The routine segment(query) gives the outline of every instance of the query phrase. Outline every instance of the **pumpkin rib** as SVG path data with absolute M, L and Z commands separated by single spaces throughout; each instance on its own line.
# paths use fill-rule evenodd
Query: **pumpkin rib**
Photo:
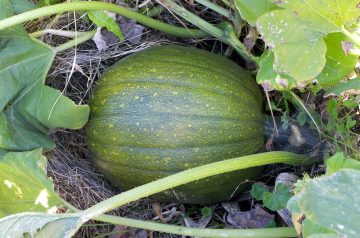
M 225 71 L 222 72 L 210 67 L 206 67 L 201 65 L 197 65 L 192 63 L 186 62 L 175 61 L 167 60 L 161 60 L 157 59 L 155 63 L 169 64 L 173 63 L 176 67 L 169 65 L 175 72 L 175 70 L 179 71 L 181 69 L 187 70 L 196 68 L 200 68 L 201 70 L 193 72 L 199 74 L 204 73 L 208 74 L 215 73 L 219 76 L 221 76 L 221 79 L 231 83 L 239 84 L 244 87 L 248 90 L 253 92 L 254 94 L 255 90 L 248 88 L 254 85 L 256 85 L 254 80 L 250 75 L 244 79 L 240 80 L 239 81 L 240 78 L 228 73 L 229 72 Z M 154 60 L 150 58 L 149 57 L 148 62 L 138 62 L 132 63 L 132 68 L 137 68 L 136 66 L 138 66 L 138 68 L 142 68 L 145 67 L 145 68 L 156 67 L 156 66 L 152 64 L 150 60 Z M 121 71 L 126 70 L 126 65 L 123 65 L 122 68 L 118 69 L 118 71 Z M 245 71 L 241 70 L 238 74 L 249 74 Z M 181 68 L 183 67 L 178 67 L 179 65 L 188 66 L 188 67 Z
M 163 155 L 156 155 L 162 157 L 154 161 L 150 156 L 146 159 L 146 155 L 138 157 L 143 158 L 143 162 L 148 162 L 146 165 L 143 163 L 132 162 L 135 157 L 130 157 L 126 160 L 120 160 L 102 159 L 99 155 L 97 161 L 102 161 L 106 163 L 121 167 L 125 166 L 126 167 L 130 166 L 139 170 L 154 171 L 173 171 L 178 172 L 187 169 L 205 164 L 208 158 L 205 156 L 208 154 L 200 155 L 201 151 L 193 158 L 196 158 L 196 161 L 189 161 L 184 158 L 179 157 L 178 154 L 173 154 L 170 150 L 169 154 Z M 222 151 L 222 156 L 218 155 L 218 157 L 210 162 L 220 161 L 224 159 L 228 159 L 237 157 L 239 156 L 233 156 L 229 157 L 226 153 L 226 151 Z M 254 146 L 258 146 L 258 151 L 262 150 L 262 144 L 253 142 L 255 143 L 248 143 Z M 242 155 L 251 154 L 251 151 L 245 150 L 241 153 Z M 136 149 L 131 152 L 134 153 L 140 153 Z M 131 151 L 124 151 L 124 154 L 128 153 Z M 170 167 L 167 163 L 171 162 L 172 164 Z M 102 155 L 102 157 L 106 157 L 106 155 Z M 184 151 L 180 149 L 181 153 Z M 191 150 L 191 148 L 185 150 Z M 176 164 L 174 161 L 176 158 Z M 204 148 L 199 148 L 200 150 Z
M 231 93 L 221 90 L 214 88 L 208 88 L 195 85 L 191 85 L 184 83 L 176 83 L 163 80 L 159 80 L 147 78 L 141 78 L 141 79 L 116 82 L 116 85 L 126 85 L 123 90 L 126 90 L 126 88 L 134 88 L 128 84 L 132 84 L 137 86 L 139 86 L 135 84 L 141 83 L 144 88 L 146 84 L 150 84 L 148 88 L 159 88 L 159 86 L 170 86 L 174 88 L 186 88 L 195 90 L 213 92 L 211 93 L 218 94 L 224 96 L 229 96 L 235 98 L 236 98 L 237 101 L 245 106 L 250 103 L 257 103 L 258 105 L 258 100 L 256 100 L 255 96 L 250 94 L 246 95 L 237 94 L 236 92 Z M 114 90 L 119 90 L 118 88 L 114 89 L 114 85 L 102 85 L 102 90 L 107 91 L 107 93 L 111 93 L 113 89 Z M 244 100 L 244 99 L 248 99 L 249 101 Z M 155 81 L 156 85 L 152 83 L 154 83 Z
M 174 113 L 164 112 L 151 112 L 147 111 L 146 114 L 149 116 L 154 117 L 158 116 L 159 117 L 167 116 L 172 117 L 177 117 L 193 119 L 203 118 L 208 120 L 211 119 L 218 121 L 232 121 L 236 122 L 240 124 L 249 124 L 251 125 L 258 124 L 262 126 L 264 125 L 264 121 L 262 118 L 257 120 L 247 121 L 239 121 L 244 119 L 244 117 L 235 117 L 231 118 L 220 116 L 222 115 L 216 116 L 203 115 L 187 114 Z M 104 117 L 108 117 L 112 115 L 116 115 L 131 116 L 140 118 L 144 116 L 135 112 L 125 113 L 121 111 L 115 111 L 111 114 L 103 113 L 101 115 L 97 115 L 96 118 L 93 118 L 92 121 L 100 120 Z M 260 113 L 259 116 L 263 116 Z
M 102 143 L 93 138 L 92 140 L 95 144 L 100 145 L 103 147 L 113 146 L 117 146 L 117 148 L 121 147 L 125 148 L 126 147 L 130 148 L 131 147 L 137 149 L 141 148 L 142 149 L 167 149 L 171 150 L 180 149 L 202 148 L 211 147 L 218 145 L 219 144 L 204 144 L 200 146 L 177 146 L 173 147 L 157 146 L 158 147 L 151 146 L 153 147 L 137 144 L 129 144 L 119 143 L 115 140 L 111 146 L 107 143 Z M 246 144 L 250 144 L 252 143 L 248 142 L 254 139 L 258 140 L 258 137 L 252 136 L 250 137 L 241 138 L 244 139 L 248 140 L 244 142 L 235 142 L 239 140 L 240 139 L 236 139 L 236 141 L 222 141 L 221 145 L 235 145 L 244 143 Z
M 224 71 L 228 71 L 235 75 L 247 73 L 248 72 L 239 66 L 239 65 L 225 57 L 220 55 L 211 53 L 200 49 L 187 47 L 186 51 L 183 46 L 159 46 L 146 49 L 142 52 L 133 54 L 129 56 L 127 62 L 132 64 L 144 59 L 149 62 L 156 60 L 156 62 L 160 59 L 164 57 L 164 55 L 171 55 L 166 60 L 173 59 L 179 59 L 181 63 L 185 61 L 186 62 L 191 62 L 191 66 L 192 65 L 204 67 L 206 72 L 208 68 L 220 68 L 224 70 Z M 174 48 L 179 48 L 175 50 Z

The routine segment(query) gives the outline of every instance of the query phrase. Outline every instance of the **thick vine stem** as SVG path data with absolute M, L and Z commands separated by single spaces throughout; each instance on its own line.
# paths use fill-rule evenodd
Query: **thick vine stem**
M 146 221 L 123 217 L 116 216 L 112 215 L 105 215 L 103 214 L 93 218 L 93 220 L 103 222 L 110 223 L 115 225 L 119 225 L 138 228 L 148 230 L 168 233 L 181 235 L 185 236 L 206 237 L 217 237 L 240 238 L 246 238 L 250 237 L 255 238 L 262 238 L 293 237 L 297 236 L 295 229 L 291 227 L 283 227 L 260 229 L 214 229 L 204 228 L 206 229 L 184 227 L 175 225 L 163 224 L 156 222 L 150 221 Z M 82 211 L 72 206 L 69 202 L 63 201 L 66 206 L 73 212 L 78 213 Z
M 137 22 L 157 30 L 179 37 L 190 37 L 199 38 L 208 36 L 208 34 L 201 30 L 194 29 L 190 29 L 179 27 L 164 23 L 148 17 L 142 14 L 133 11 L 115 4 L 108 3 L 104 2 L 92 2 L 82 1 L 80 2 L 70 2 L 58 4 L 53 5 L 39 8 L 20 14 L 4 19 L 0 21 L 0 30 L 12 26 L 28 21 L 36 19 L 42 17 L 65 12 L 69 11 L 92 10 L 105 10 L 116 13 L 133 20 L 137 21 Z
M 168 9 L 187 21 L 193 24 L 204 31 L 222 41 L 227 44 L 231 46 L 245 59 L 250 60 L 256 62 L 255 57 L 253 57 L 251 53 L 247 52 L 246 48 L 237 38 L 233 28 L 229 26 L 230 25 L 225 23 L 217 25 L 220 27 L 217 27 L 211 24 L 179 5 L 172 0 L 155 0 Z
M 303 156 L 287 152 L 269 152 L 265 153 L 261 153 L 217 162 L 201 166 L 180 172 L 170 176 L 157 180 L 122 193 L 106 200 L 84 211 L 83 214 L 87 219 L 91 219 L 114 209 L 120 206 L 127 204 L 131 202 L 177 186 L 211 176 L 233 171 L 248 168 L 260 166 L 275 163 L 284 163 L 296 165 L 302 165 L 310 162 L 313 163 L 314 159 L 306 160 Z
M 154 222 L 146 221 L 142 221 L 128 218 L 106 215 L 102 215 L 95 218 L 95 220 L 120 225 L 134 227 L 143 229 L 180 235 L 186 236 L 197 237 L 217 237 L 240 238 L 260 238 L 297 237 L 297 234 L 294 228 L 290 227 L 267 228 L 261 229 L 222 229 L 200 228 L 191 228 L 173 225 L 163 224 Z

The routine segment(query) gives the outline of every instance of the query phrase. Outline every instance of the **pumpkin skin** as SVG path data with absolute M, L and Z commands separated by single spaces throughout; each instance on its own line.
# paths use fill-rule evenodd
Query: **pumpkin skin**
M 110 181 L 114 185 L 127 190 L 138 186 L 190 168 L 217 161 L 256 153 L 263 149 L 263 122 L 261 92 L 252 77 L 233 62 L 221 56 L 194 48 L 169 45 L 150 48 L 126 57 L 108 69 L 100 79 L 90 103 L 91 115 L 86 129 L 91 157 L 97 167 Z M 219 202 L 229 199 L 245 189 L 249 185 L 245 180 L 254 180 L 261 176 L 262 167 L 257 167 L 214 176 L 200 180 L 154 195 L 153 198 L 161 201 L 199 204 Z

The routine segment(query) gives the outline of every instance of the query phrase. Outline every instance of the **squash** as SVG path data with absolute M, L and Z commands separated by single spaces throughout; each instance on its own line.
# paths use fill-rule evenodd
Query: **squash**
M 104 73 L 95 89 L 90 103 L 91 113 L 89 122 L 86 129 L 91 156 L 97 167 L 112 183 L 122 189 L 127 190 L 160 178 L 197 166 L 217 161 L 256 153 L 263 148 L 263 122 L 261 92 L 252 77 L 233 62 L 221 56 L 194 48 L 170 45 L 150 48 L 122 59 Z M 261 168 L 251 168 L 196 181 L 156 195 L 152 198 L 162 201 L 188 203 L 211 203 L 226 200 L 244 190 L 248 185 L 247 180 L 254 180 L 261 176 Z

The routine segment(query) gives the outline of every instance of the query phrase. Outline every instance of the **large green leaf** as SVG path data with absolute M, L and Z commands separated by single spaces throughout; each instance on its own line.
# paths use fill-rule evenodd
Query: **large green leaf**
M 36 8 L 37 8 L 36 4 L 28 0 L 11 0 L 13 9 L 16 14 L 18 14 L 35 9 Z
M 40 149 L 28 152 L 9 152 L 0 157 L 0 218 L 11 214 L 28 211 L 51 212 L 57 211 L 56 207 L 63 204 L 61 199 L 54 190 L 52 180 L 47 177 L 45 168 L 46 158 L 42 154 Z
M 0 220 L 0 237 L 17 238 L 31 237 L 36 238 L 69 238 L 73 236 L 78 229 L 82 222 L 78 222 L 80 217 L 76 214 L 65 214 L 53 215 L 41 213 L 21 213 L 6 217 Z
M 333 85 L 337 83 L 341 80 L 354 69 L 357 62 L 357 57 L 352 55 L 346 55 L 343 51 L 341 47 L 341 42 L 348 39 L 341 33 L 332 33 L 324 38 L 327 47 L 326 58 L 326 64 L 322 72 L 316 78 L 321 86 L 328 86 Z M 257 82 L 262 85 L 268 85 L 277 90 L 287 90 L 296 87 L 300 87 L 305 85 L 304 83 L 298 82 L 293 78 L 284 74 L 278 73 L 274 68 L 275 57 L 273 52 L 269 51 L 266 55 L 260 62 L 260 69 L 257 75 Z
M 358 57 L 354 55 L 346 55 L 340 43 L 349 40 L 344 34 L 340 33 L 332 33 L 323 38 L 327 48 L 326 55 L 326 64 L 323 70 L 316 78 L 319 84 L 324 87 L 335 85 L 340 81 L 345 78 L 345 76 L 352 72 L 356 66 L 357 60 L 358 62 Z
M 294 0 L 290 1 L 281 1 L 278 5 L 286 10 L 275 10 L 262 16 L 258 19 L 256 24 L 265 41 L 269 47 L 273 49 L 275 57 L 274 69 L 279 73 L 288 75 L 298 81 L 303 82 L 307 82 L 317 77 L 324 68 L 326 63 L 326 59 L 325 55 L 327 50 L 326 44 L 323 38 L 329 33 L 341 31 L 341 26 L 350 22 L 360 15 L 360 9 L 357 7 L 358 1 L 350 0 Z
M 76 105 L 69 99 L 61 95 L 60 91 L 44 86 L 45 78 L 54 58 L 55 52 L 51 47 L 35 39 L 29 37 L 22 26 L 15 26 L 1 31 L 0 46 L 0 148 L 6 150 L 24 151 L 42 147 L 46 149 L 53 149 L 53 143 L 48 136 L 48 131 L 50 128 L 63 127 L 74 129 L 81 128 L 87 121 L 89 110 L 88 106 L 84 105 L 82 106 Z M 7 0 L 0 3 L 0 8 L 5 10 L 0 12 L 0 19 L 13 15 L 11 5 Z
M 257 19 L 264 14 L 268 12 L 280 8 L 275 4 L 273 3 L 268 0 L 250 0 L 252 1 L 246 0 L 235 0 L 234 3 L 242 18 L 252 25 L 254 25 Z
M 288 204 L 289 209 L 296 213 L 301 213 L 314 224 L 337 233 L 341 237 L 355 238 L 360 237 L 360 228 L 359 224 L 360 218 L 360 171 L 352 169 L 341 169 L 333 174 L 309 180 L 303 185 L 303 190 L 292 198 L 290 200 Z

